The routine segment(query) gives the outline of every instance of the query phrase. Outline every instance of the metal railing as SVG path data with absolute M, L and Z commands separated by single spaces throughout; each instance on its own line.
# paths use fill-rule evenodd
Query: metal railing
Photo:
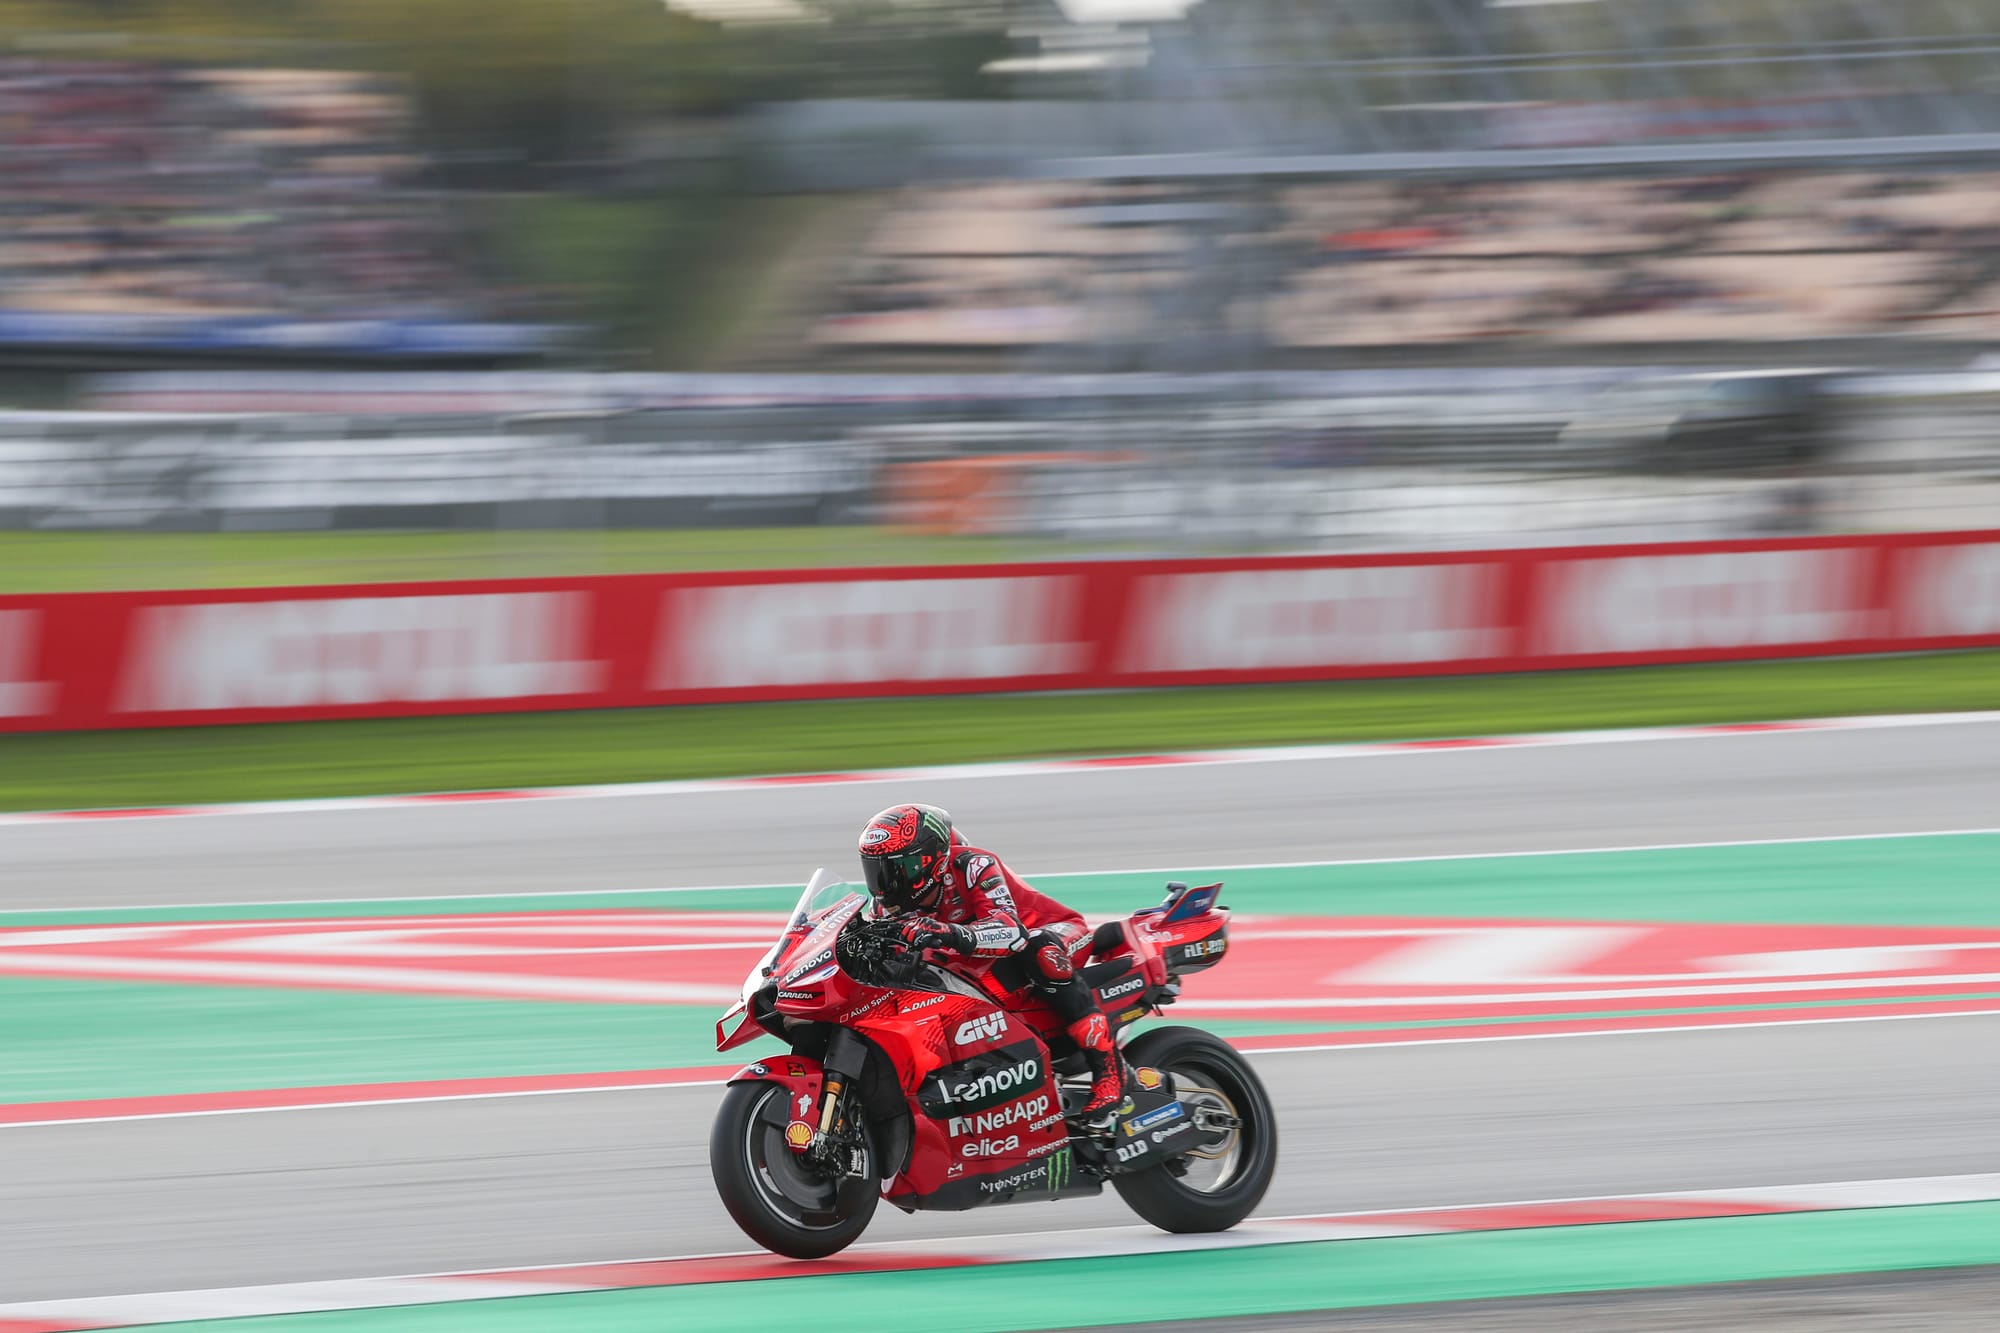
M 1595 377 L 1493 372 L 1445 395 L 1426 377 L 1315 377 L 1183 382 L 1173 396 L 825 405 L 815 408 L 576 410 L 427 414 L 14 414 L 0 417 L 0 590 L 567 574 L 624 570 L 1263 552 L 1343 552 L 1709 539 L 1806 533 L 2000 527 L 2000 388 L 1983 375 L 1795 377 L 1599 372 Z

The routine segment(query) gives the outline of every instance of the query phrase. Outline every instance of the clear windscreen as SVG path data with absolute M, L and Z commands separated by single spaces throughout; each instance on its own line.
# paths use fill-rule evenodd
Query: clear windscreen
M 791 944 L 809 929 L 813 919 L 852 895 L 863 892 L 860 886 L 845 881 L 822 867 L 809 880 L 779 936 L 746 977 L 743 993 L 746 998 L 760 988 L 776 961 Z
M 789 935 L 805 928 L 812 917 L 834 906 L 850 895 L 863 892 L 862 886 L 842 880 L 831 872 L 823 868 L 817 870 L 806 886 L 789 920 L 785 934 Z

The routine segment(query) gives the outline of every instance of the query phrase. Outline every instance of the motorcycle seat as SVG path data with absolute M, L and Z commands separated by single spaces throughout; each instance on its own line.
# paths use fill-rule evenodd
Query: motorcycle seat
M 1101 924 L 1093 933 L 1091 950 L 1089 956 L 1092 961 L 1101 962 L 1117 954 L 1133 952 L 1125 921 L 1113 920 Z

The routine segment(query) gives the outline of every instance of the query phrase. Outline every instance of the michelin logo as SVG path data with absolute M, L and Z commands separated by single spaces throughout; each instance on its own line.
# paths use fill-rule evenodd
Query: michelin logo
M 1137 1137 L 1150 1128 L 1181 1117 L 1184 1113 L 1182 1106 L 1177 1102 L 1156 1109 L 1126 1123 L 1125 1130 L 1128 1137 Z

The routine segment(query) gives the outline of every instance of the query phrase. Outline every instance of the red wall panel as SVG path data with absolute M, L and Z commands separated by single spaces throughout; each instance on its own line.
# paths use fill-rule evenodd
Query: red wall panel
M 0 731 L 58 730 L 755 700 L 1333 679 L 1845 654 L 2000 645 L 2000 531 L 1669 545 L 1229 560 L 1134 561 L 868 570 L 822 570 L 209 591 L 0 597 Z

